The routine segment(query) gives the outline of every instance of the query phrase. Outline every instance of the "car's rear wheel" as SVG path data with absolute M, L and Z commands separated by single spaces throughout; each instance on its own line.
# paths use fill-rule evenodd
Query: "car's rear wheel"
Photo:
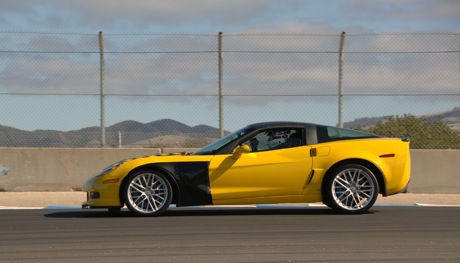
M 123 187 L 123 194 L 125 203 L 129 210 L 137 215 L 146 216 L 158 216 L 168 209 L 172 199 L 172 189 L 167 177 L 158 171 L 146 170 L 144 171 L 140 171 L 133 174 L 128 177 Z
M 335 170 L 331 176 L 327 179 L 325 187 L 324 203 L 334 209 L 343 213 L 354 214 L 363 213 L 373 206 L 378 196 L 379 188 L 376 178 L 372 171 L 364 166 L 355 164 L 349 164 L 340 167 Z

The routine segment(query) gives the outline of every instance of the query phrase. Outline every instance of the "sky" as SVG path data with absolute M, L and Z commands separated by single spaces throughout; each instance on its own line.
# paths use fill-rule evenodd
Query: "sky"
M 270 32 L 315 33 L 351 31 L 356 32 L 437 32 L 441 31 L 460 32 L 460 0 L 375 0 L 371 1 L 361 0 L 327 0 L 323 1 L 305 0 L 235 0 L 231 1 L 219 0 L 194 0 L 142 1 L 138 0 L 128 1 L 106 0 L 93 1 L 81 0 L 64 1 L 58 0 L 19 0 L 13 1 L 1 0 L 0 29 L 4 31 L 77 32 L 92 33 L 96 31 L 113 32 L 168 32 L 173 33 L 182 32 L 186 33 L 245 32 Z
M 12 55 L 9 51 L 38 50 L 44 51 L 79 50 L 94 47 L 97 33 L 102 31 L 106 38 L 107 50 L 149 49 L 149 45 L 175 51 L 185 50 L 204 51 L 215 46 L 215 36 L 222 31 L 224 35 L 224 50 L 245 49 L 271 51 L 273 47 L 299 51 L 317 49 L 325 51 L 335 50 L 341 31 L 358 39 L 362 35 L 383 34 L 345 45 L 347 51 L 354 51 L 353 43 L 372 49 L 376 47 L 388 52 L 422 50 L 450 52 L 438 59 L 392 56 L 371 58 L 388 64 L 386 68 L 369 67 L 369 61 L 351 56 L 345 58 L 346 75 L 345 84 L 348 93 L 371 94 L 386 90 L 387 94 L 415 94 L 417 98 L 345 98 L 344 105 L 345 122 L 356 118 L 408 113 L 415 114 L 426 114 L 460 107 L 458 61 L 460 22 L 460 0 L 326 0 L 322 1 L 304 0 L 214 0 L 122 1 L 0 0 L 0 46 L 0 124 L 26 130 L 45 129 L 70 130 L 100 125 L 99 98 L 38 96 L 15 96 L 24 93 L 90 94 L 97 93 L 98 73 L 97 55 L 72 55 L 49 58 L 27 55 Z M 337 80 L 336 54 L 323 56 L 290 54 L 269 57 L 245 56 L 237 57 L 224 54 L 224 87 L 226 94 L 234 95 L 224 99 L 224 120 L 226 129 L 233 130 L 251 122 L 278 120 L 289 120 L 337 124 L 337 98 L 328 96 L 336 92 Z M 140 95 L 107 98 L 106 126 L 112 125 L 120 121 L 132 119 L 145 123 L 164 118 L 175 119 L 192 126 L 202 124 L 218 126 L 218 105 L 215 96 L 195 98 L 193 94 L 216 94 L 215 54 L 196 57 L 176 58 L 172 55 L 132 56 L 107 68 L 107 87 L 109 93 L 124 94 L 129 85 L 129 94 Z M 432 38 L 412 36 L 395 44 L 392 34 L 416 34 L 423 33 L 448 34 Z M 243 45 L 233 39 L 243 35 L 263 35 L 253 40 L 249 37 Z M 433 97 L 421 96 L 434 87 L 443 95 Z M 153 40 L 143 38 L 144 34 L 165 34 Z M 141 95 L 150 93 L 163 94 L 161 98 L 146 98 Z M 273 97 L 258 98 L 251 95 L 270 92 Z M 313 98 L 304 96 L 305 92 L 326 95 Z M 397 88 L 400 83 L 406 84 L 404 92 Z M 166 96 L 186 93 L 189 97 Z M 123 39 L 124 34 L 132 35 L 131 39 Z M 367 83 L 372 83 L 374 90 L 369 90 Z M 306 85 L 310 87 L 307 91 L 301 89 Z M 305 35 L 311 36 L 305 44 Z M 420 64 L 433 66 L 415 67 Z M 66 71 L 56 73 L 58 68 Z

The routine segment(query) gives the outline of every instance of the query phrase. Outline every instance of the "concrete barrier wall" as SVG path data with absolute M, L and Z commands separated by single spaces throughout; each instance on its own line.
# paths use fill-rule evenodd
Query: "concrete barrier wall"
M 412 174 L 408 192 L 415 193 L 443 193 L 460 194 L 460 150 L 411 150 L 412 170 Z
M 0 164 L 7 166 L 10 170 L 8 175 L 0 177 L 0 191 L 65 191 L 80 190 L 83 183 L 87 178 L 98 173 L 107 166 L 115 162 L 126 158 L 164 153 L 184 151 L 188 149 L 156 149 L 152 148 L 132 149 L 127 148 L 119 149 L 73 149 L 51 148 L 0 148 Z M 408 191 L 412 193 L 445 193 L 460 194 L 460 150 L 412 150 L 412 179 Z

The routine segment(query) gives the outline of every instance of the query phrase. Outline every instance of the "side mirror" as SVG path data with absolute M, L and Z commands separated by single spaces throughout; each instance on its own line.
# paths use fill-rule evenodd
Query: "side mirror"
M 249 153 L 250 151 L 250 147 L 247 145 L 243 145 L 239 146 L 235 149 L 233 154 L 231 158 L 235 160 L 239 160 L 237 159 L 241 158 L 242 154 Z

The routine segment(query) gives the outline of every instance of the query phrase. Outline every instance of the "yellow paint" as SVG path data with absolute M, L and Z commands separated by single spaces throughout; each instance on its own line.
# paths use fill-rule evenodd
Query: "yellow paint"
M 209 162 L 209 178 L 211 192 L 214 204 L 286 203 L 316 202 L 321 201 L 321 186 L 325 175 L 334 164 L 344 161 L 352 162 L 357 159 L 368 162 L 376 166 L 382 172 L 386 186 L 387 193 L 391 195 L 399 192 L 405 188 L 410 179 L 410 163 L 409 144 L 398 140 L 381 138 L 383 139 L 363 139 L 339 141 L 299 147 L 259 152 L 249 152 L 243 147 L 238 147 L 234 154 L 210 155 L 196 156 L 192 155 L 184 156 L 177 155 L 167 156 L 152 156 L 129 160 L 100 176 L 91 178 L 84 184 L 84 191 L 91 192 L 91 191 L 100 192 L 101 198 L 88 200 L 82 204 L 95 207 L 114 206 L 121 206 L 119 193 L 123 179 L 135 168 L 146 164 L 172 162 L 189 162 L 202 161 Z
M 226 199 L 245 198 L 300 195 L 311 170 L 312 162 L 309 151 L 311 151 L 309 146 L 300 147 L 261 152 L 255 152 L 247 154 L 243 154 L 238 160 L 233 159 L 231 155 L 215 155 L 211 161 L 209 169 L 211 192 L 214 201 Z

